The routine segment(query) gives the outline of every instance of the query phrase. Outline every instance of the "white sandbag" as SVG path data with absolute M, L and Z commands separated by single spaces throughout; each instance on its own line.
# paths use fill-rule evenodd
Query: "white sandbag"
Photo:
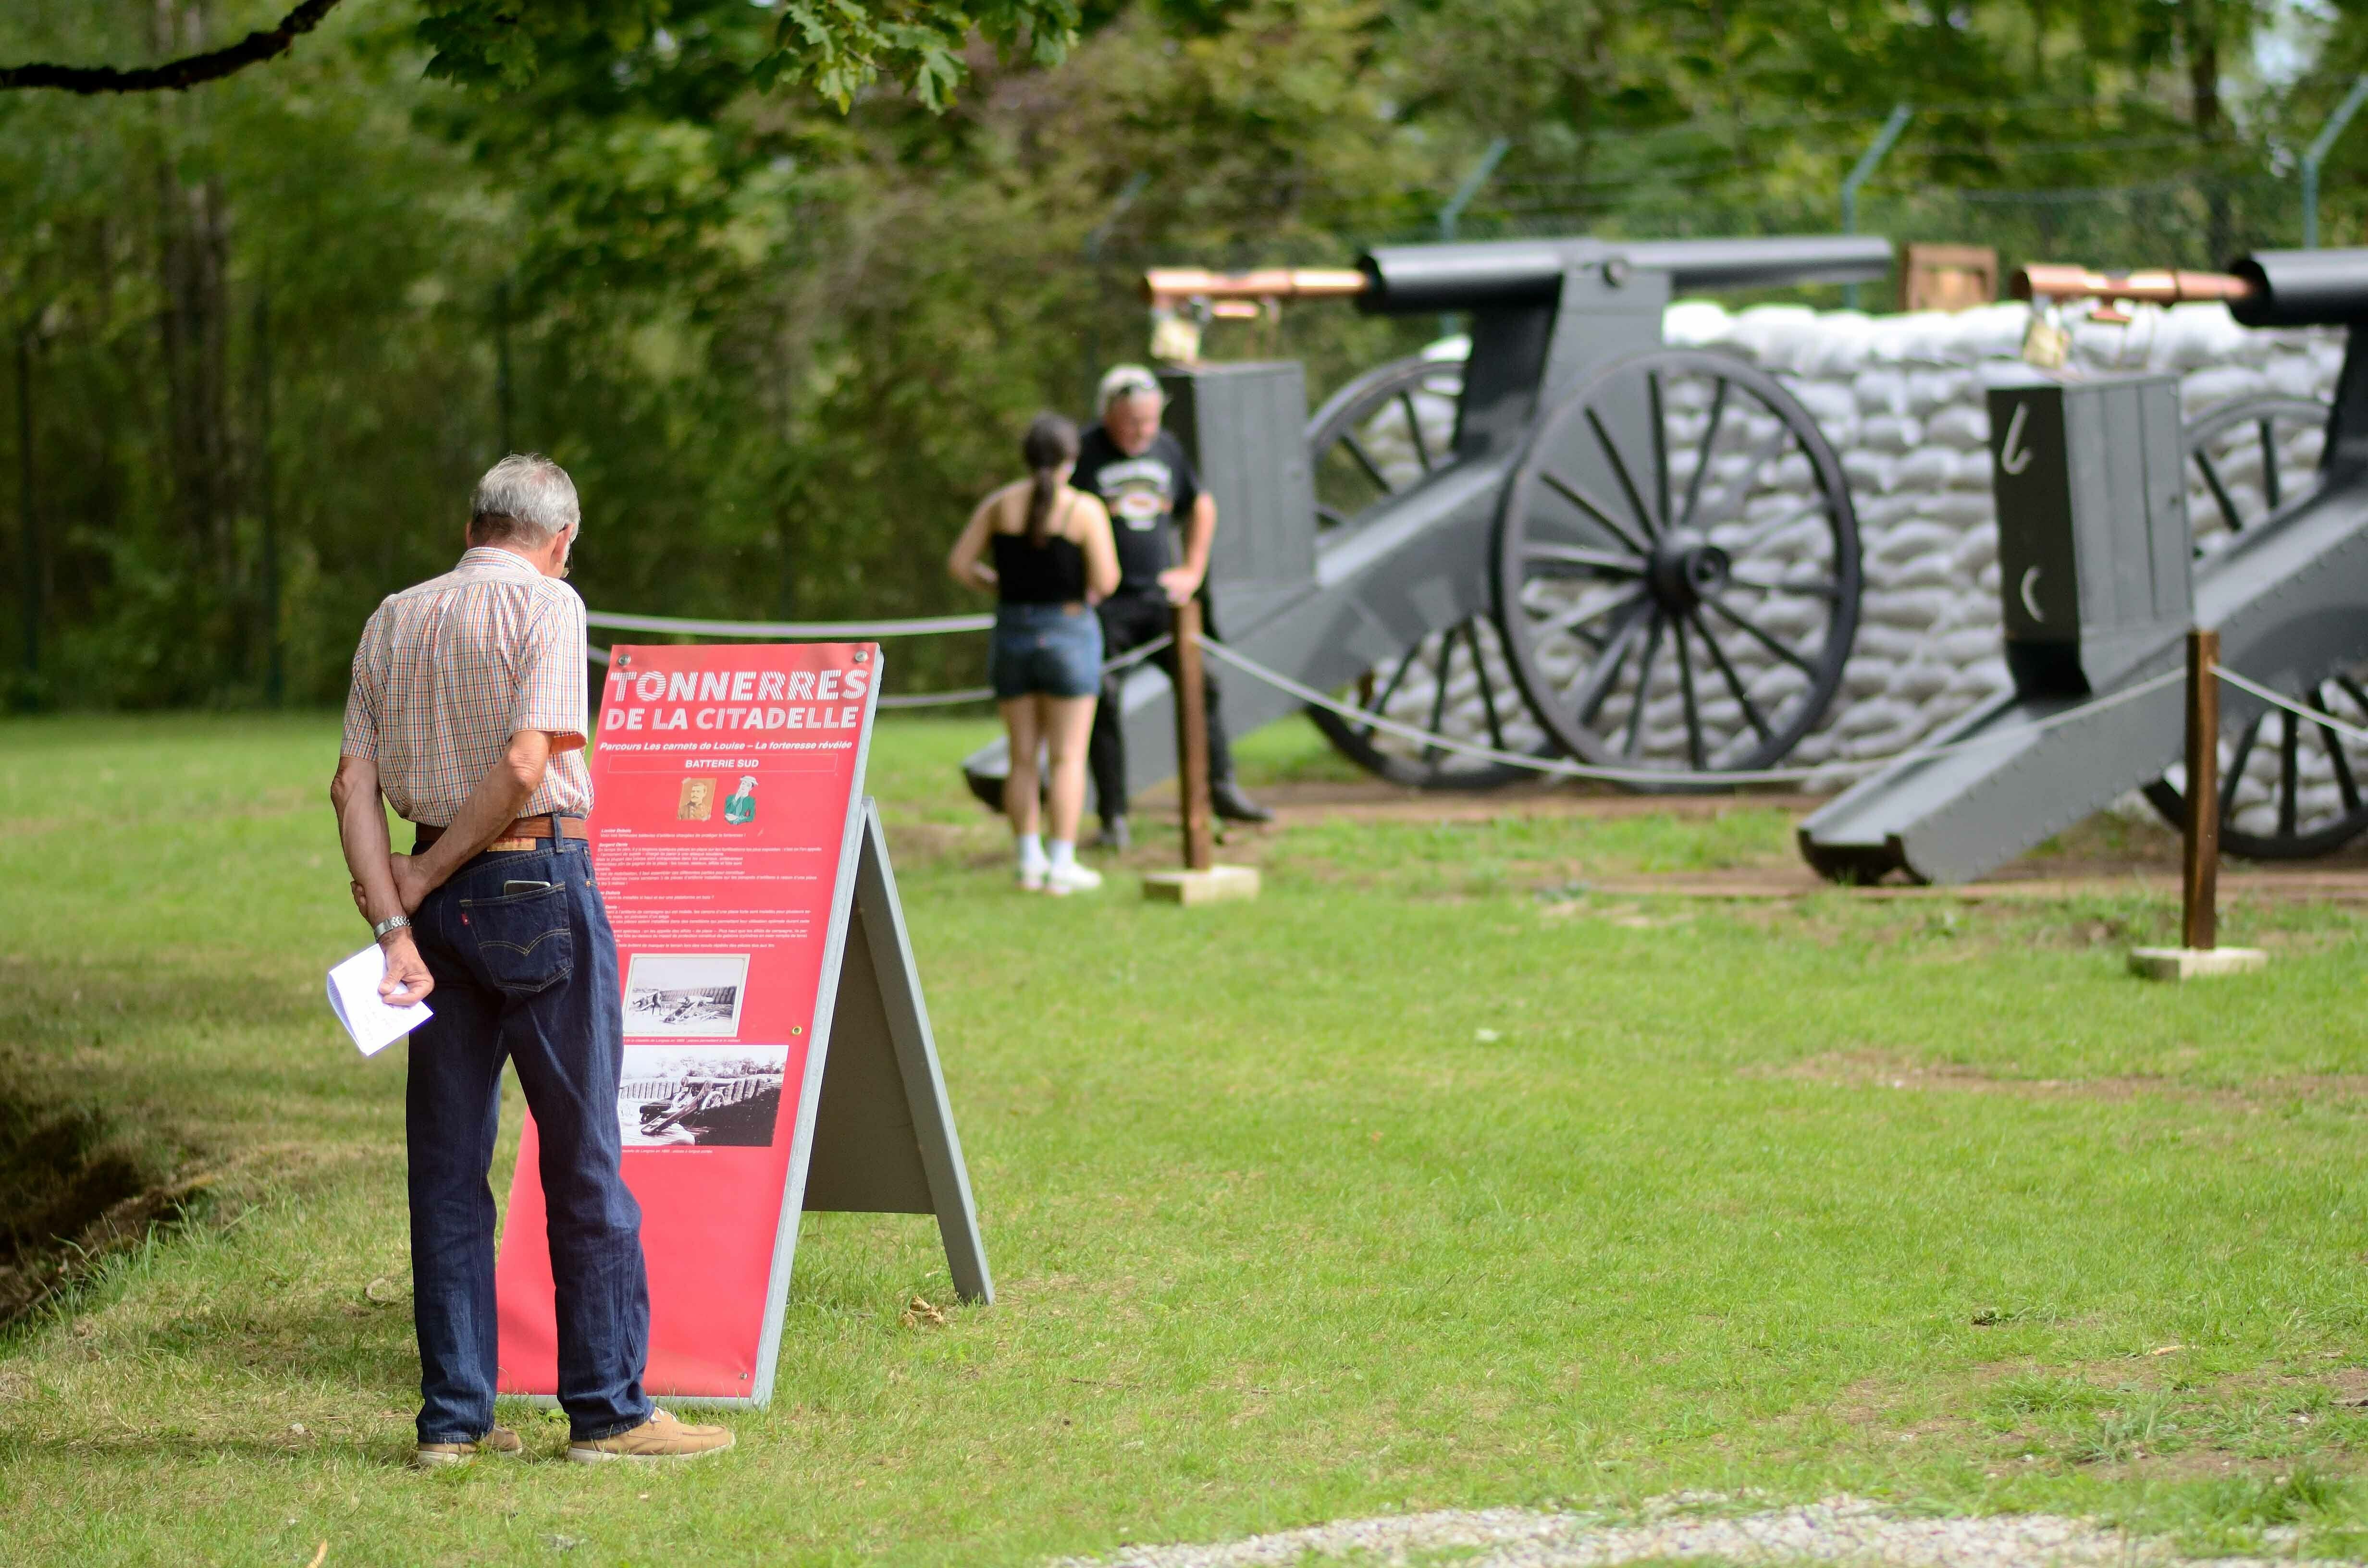
M 1989 491 L 1953 490 L 1918 498 L 1916 509 L 1918 516 L 1928 520 L 1947 526 L 1955 534 L 1975 528 L 1995 528 L 1996 517 L 1994 497 Z
M 1793 382 L 1791 389 L 1827 437 L 1838 448 L 1847 444 L 1837 435 L 1835 426 L 1846 424 L 1855 426 L 1859 408 L 1850 382 L 1821 380 Z
M 1891 453 L 1872 450 L 1862 444 L 1843 451 L 1840 460 L 1846 483 L 1854 495 L 1880 495 L 1892 490 L 1896 483 L 1896 460 Z
M 1986 659 L 2002 658 L 2002 628 L 1993 626 L 1987 628 L 1964 628 L 1945 633 L 1937 642 L 1936 652 L 1941 662 L 1950 669 L 1952 681 L 1957 673 L 1972 667 Z
M 1861 371 L 1852 381 L 1853 395 L 1858 411 L 1863 415 L 1903 415 L 1909 413 L 1908 377 L 1897 369 L 1877 368 Z
M 1903 664 L 1915 657 L 1924 647 L 1926 639 L 1923 633 L 1883 623 L 1862 620 L 1858 628 L 1853 646 L 1853 653 Z
M 2231 402 L 2261 395 L 2270 390 L 2262 373 L 2243 366 L 2218 365 L 2191 372 L 2180 380 L 2181 412 L 2186 418 Z
M 1664 312 L 1663 335 L 1665 342 L 1677 347 L 1701 347 L 1720 341 L 1728 334 L 1732 322 L 1730 312 L 1720 303 L 1711 301 L 1688 300 L 1674 302 Z
M 1902 457 L 1894 470 L 1895 483 L 1901 490 L 1938 490 L 1951 487 L 1962 461 L 1957 452 L 1948 446 L 1930 443 L 1926 444 Z
M 1962 581 L 1952 567 L 1950 554 L 1944 551 L 1934 551 L 1914 558 L 1908 562 L 1887 566 L 1884 574 L 1882 585 L 1887 590 L 1934 588 L 1954 590 Z M 1952 592 L 1951 610 L 1955 609 Z
M 1926 631 L 1950 608 L 1952 596 L 1944 590 L 1930 588 L 1895 590 L 1871 590 L 1861 597 L 1861 617 L 1865 619 L 1917 631 Z
M 1888 698 L 1918 706 L 1945 690 L 1954 676 L 1954 671 L 1932 656 L 1918 659 L 1898 669 L 1886 691 Z
M 1922 516 L 1912 516 L 1884 529 L 1880 544 L 1864 551 L 1872 573 L 1874 563 L 1896 566 L 1936 551 L 1954 549 L 1963 531 Z
M 1952 571 L 1969 585 L 1980 569 L 1997 559 L 1998 537 L 1995 527 L 1982 528 L 1976 527 L 1961 531 L 1952 553 L 1951 562 Z
M 1859 654 L 1852 657 L 1845 664 L 1842 680 L 1842 691 L 1849 699 L 1857 699 L 1879 694 L 1886 687 L 1896 667 L 1893 661 Z M 1842 706 L 1844 715 L 1850 710 L 1850 705 Z
M 1920 422 L 1906 415 L 1873 415 L 1862 419 L 1859 433 L 1861 447 L 1879 451 L 1900 453 L 1911 450 L 1919 444 L 1922 435 Z
M 1956 403 L 1934 412 L 1925 420 L 1926 439 L 1964 451 L 1986 451 L 1989 438 L 1989 423 L 1986 406 L 1977 401 Z
M 1941 410 L 1959 404 L 1966 398 L 1972 380 L 1962 368 L 1918 369 L 1910 371 L 1907 378 L 1908 413 L 1927 419 Z

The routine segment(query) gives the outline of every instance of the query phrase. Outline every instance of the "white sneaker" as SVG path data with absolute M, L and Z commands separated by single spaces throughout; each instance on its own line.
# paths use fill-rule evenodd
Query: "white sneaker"
M 1049 869 L 1045 874 L 1042 886 L 1043 892 L 1054 896 L 1064 896 L 1071 892 L 1099 889 L 1104 881 L 1101 874 L 1077 862 L 1070 861 Z
M 1045 863 L 1020 866 L 1018 874 L 1018 881 L 1022 892 L 1037 892 L 1046 891 L 1048 875 L 1050 869 Z

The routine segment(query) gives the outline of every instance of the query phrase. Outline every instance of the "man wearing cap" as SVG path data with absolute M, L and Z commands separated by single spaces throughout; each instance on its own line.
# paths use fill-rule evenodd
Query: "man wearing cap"
M 1099 605 L 1106 657 L 1114 658 L 1171 631 L 1173 608 L 1201 595 L 1209 635 L 1216 634 L 1204 583 L 1216 524 L 1215 500 L 1202 490 L 1179 440 L 1160 426 L 1165 399 L 1156 376 L 1145 367 L 1122 364 L 1105 374 L 1097 392 L 1101 421 L 1084 434 L 1071 483 L 1102 502 L 1110 516 L 1121 568 L 1120 588 Z M 1116 680 L 1107 680 L 1089 741 L 1088 758 L 1103 826 L 1099 844 L 1114 849 L 1129 846 L 1124 744 Z M 1222 819 L 1267 822 L 1272 813 L 1242 795 L 1235 780 L 1229 746 L 1220 715 L 1218 684 L 1204 673 L 1212 806 Z M 1154 655 L 1173 680 L 1177 672 L 1171 650 Z M 1173 532 L 1179 516 L 1183 520 L 1182 561 L 1178 562 Z
M 547 458 L 510 455 L 489 471 L 475 490 L 464 553 L 453 571 L 388 597 L 368 621 L 354 660 L 343 747 L 331 791 L 356 901 L 386 955 L 381 996 L 399 1006 L 433 998 L 434 1014 L 410 1035 L 406 1080 L 406 1131 L 415 1325 L 423 1374 L 414 1463 L 429 1469 L 522 1451 L 520 1437 L 493 1422 L 497 1346 L 493 1197 L 487 1181 L 498 1127 L 503 1062 L 512 1062 L 538 1128 L 554 1295 L 559 1400 L 571 1423 L 571 1460 L 689 1459 L 731 1447 L 728 1429 L 684 1425 L 654 1407 L 641 1382 L 648 1351 L 649 1309 L 638 1205 L 620 1177 L 621 1015 L 616 949 L 588 857 L 585 609 L 564 578 L 581 514 L 570 477 Z M 412 854 L 393 855 L 381 798 L 416 829 Z

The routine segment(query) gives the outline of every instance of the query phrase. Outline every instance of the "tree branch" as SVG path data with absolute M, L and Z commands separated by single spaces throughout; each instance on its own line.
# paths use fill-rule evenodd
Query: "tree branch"
M 105 66 L 85 67 L 37 62 L 0 68 L 0 89 L 50 88 L 83 95 L 185 90 L 193 85 L 224 77 L 290 51 L 298 36 L 312 31 L 340 0 L 302 0 L 273 29 L 253 31 L 233 45 L 149 67 L 126 71 Z

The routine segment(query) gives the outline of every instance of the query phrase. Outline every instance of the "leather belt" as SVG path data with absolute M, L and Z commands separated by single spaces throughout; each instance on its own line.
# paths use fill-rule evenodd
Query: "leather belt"
M 532 849 L 538 841 L 551 840 L 553 822 L 559 823 L 563 837 L 569 839 L 587 839 L 588 826 L 583 818 L 551 814 L 540 814 L 513 821 L 499 837 L 485 846 L 487 851 L 509 851 Z M 412 853 L 421 853 L 434 845 L 448 831 L 443 827 L 415 824 L 416 837 Z

